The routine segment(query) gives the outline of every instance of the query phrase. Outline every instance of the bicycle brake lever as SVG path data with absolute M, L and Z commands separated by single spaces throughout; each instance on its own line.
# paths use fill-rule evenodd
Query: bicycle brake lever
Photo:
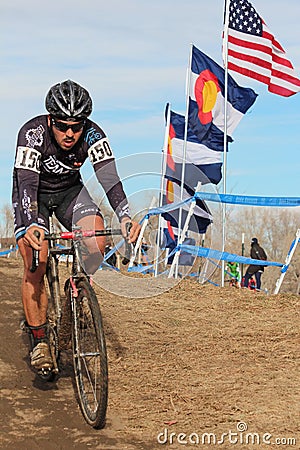
M 127 222 L 125 223 L 126 233 L 126 237 L 128 237 L 130 233 L 130 231 L 132 227 L 132 223 L 131 222 Z
M 127 222 L 125 225 L 126 229 L 126 238 L 124 238 L 125 252 L 124 257 L 122 261 L 122 264 L 125 265 L 129 263 L 133 250 L 133 244 L 129 243 L 128 244 L 127 237 L 129 236 L 131 228 L 132 228 L 132 224 L 131 222 Z
M 33 273 L 35 272 L 39 264 L 39 251 L 34 249 L 32 249 L 32 261 L 31 266 L 29 270 Z M 40 232 L 37 230 L 35 230 L 33 234 L 39 239 L 40 237 Z

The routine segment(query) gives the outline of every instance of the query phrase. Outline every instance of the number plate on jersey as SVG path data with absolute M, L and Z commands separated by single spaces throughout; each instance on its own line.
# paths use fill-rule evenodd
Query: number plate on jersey
M 38 151 L 34 149 L 27 147 L 19 146 L 17 150 L 16 160 L 15 163 L 15 167 L 19 169 L 27 169 L 35 172 L 40 173 L 40 157 L 41 153 Z
M 102 138 L 104 139 L 99 140 L 88 149 L 88 154 L 91 161 L 93 165 L 100 162 L 110 159 L 114 158 L 109 142 L 107 138 Z

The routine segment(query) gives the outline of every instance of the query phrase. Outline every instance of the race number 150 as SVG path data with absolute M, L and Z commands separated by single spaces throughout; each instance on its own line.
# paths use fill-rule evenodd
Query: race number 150
M 16 160 L 15 165 L 16 168 L 21 169 L 26 169 L 39 173 L 40 171 L 40 152 L 34 149 L 27 147 L 19 146 L 17 150 Z
M 110 146 L 109 142 L 107 138 L 103 138 L 90 147 L 88 151 L 89 157 L 93 165 L 94 164 L 95 164 L 102 161 L 113 158 L 113 153 Z

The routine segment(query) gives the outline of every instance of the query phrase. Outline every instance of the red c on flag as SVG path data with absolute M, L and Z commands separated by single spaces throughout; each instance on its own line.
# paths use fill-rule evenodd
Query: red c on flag
M 198 107 L 198 117 L 201 123 L 205 125 L 212 121 L 212 109 L 214 108 L 216 101 L 218 92 L 221 90 L 219 86 L 218 79 L 210 70 L 206 69 L 201 72 L 197 78 L 195 83 L 194 92 L 196 100 Z
M 169 131 L 168 143 L 167 150 L 167 165 L 174 173 L 175 171 L 175 164 L 172 153 L 172 139 L 177 136 L 174 128 L 172 124 L 170 124 Z
M 173 203 L 174 201 L 174 189 L 173 184 L 171 180 L 167 179 L 166 188 L 166 196 L 167 204 Z

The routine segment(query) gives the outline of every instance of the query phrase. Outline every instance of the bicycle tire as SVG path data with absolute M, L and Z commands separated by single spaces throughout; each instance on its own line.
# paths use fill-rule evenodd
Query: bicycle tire
M 59 272 L 58 271 L 58 261 L 56 257 L 50 255 L 48 259 L 46 271 L 46 276 L 48 284 L 49 291 L 50 297 L 50 301 L 51 305 L 48 305 L 53 308 L 53 311 L 50 311 L 50 315 L 51 313 L 55 319 L 55 326 L 59 328 L 59 323 L 56 322 L 60 320 L 61 311 L 60 296 Z
M 58 338 L 59 344 L 58 349 L 59 351 L 68 349 L 71 341 L 72 329 L 72 323 L 71 300 L 71 295 L 70 282 L 68 278 L 65 283 L 64 290 L 64 297 L 61 297 L 61 313 L 59 329 L 59 334 Z
M 53 369 L 49 373 L 37 372 L 40 378 L 45 381 L 55 381 L 58 370 L 58 366 L 57 366 L 59 357 L 58 344 L 58 335 L 60 316 L 61 315 L 59 278 L 58 269 L 58 259 L 54 256 L 49 256 L 48 258 L 46 270 L 46 277 L 49 297 L 48 302 L 47 318 L 49 325 L 49 346 L 53 362 Z
M 76 382 L 79 404 L 83 415 L 87 423 L 94 428 L 99 429 L 104 427 L 106 415 L 108 396 L 108 372 L 107 355 L 105 339 L 100 308 L 95 292 L 89 283 L 87 279 L 83 278 L 78 280 L 76 284 L 78 295 L 73 300 L 72 341 L 74 371 Z

